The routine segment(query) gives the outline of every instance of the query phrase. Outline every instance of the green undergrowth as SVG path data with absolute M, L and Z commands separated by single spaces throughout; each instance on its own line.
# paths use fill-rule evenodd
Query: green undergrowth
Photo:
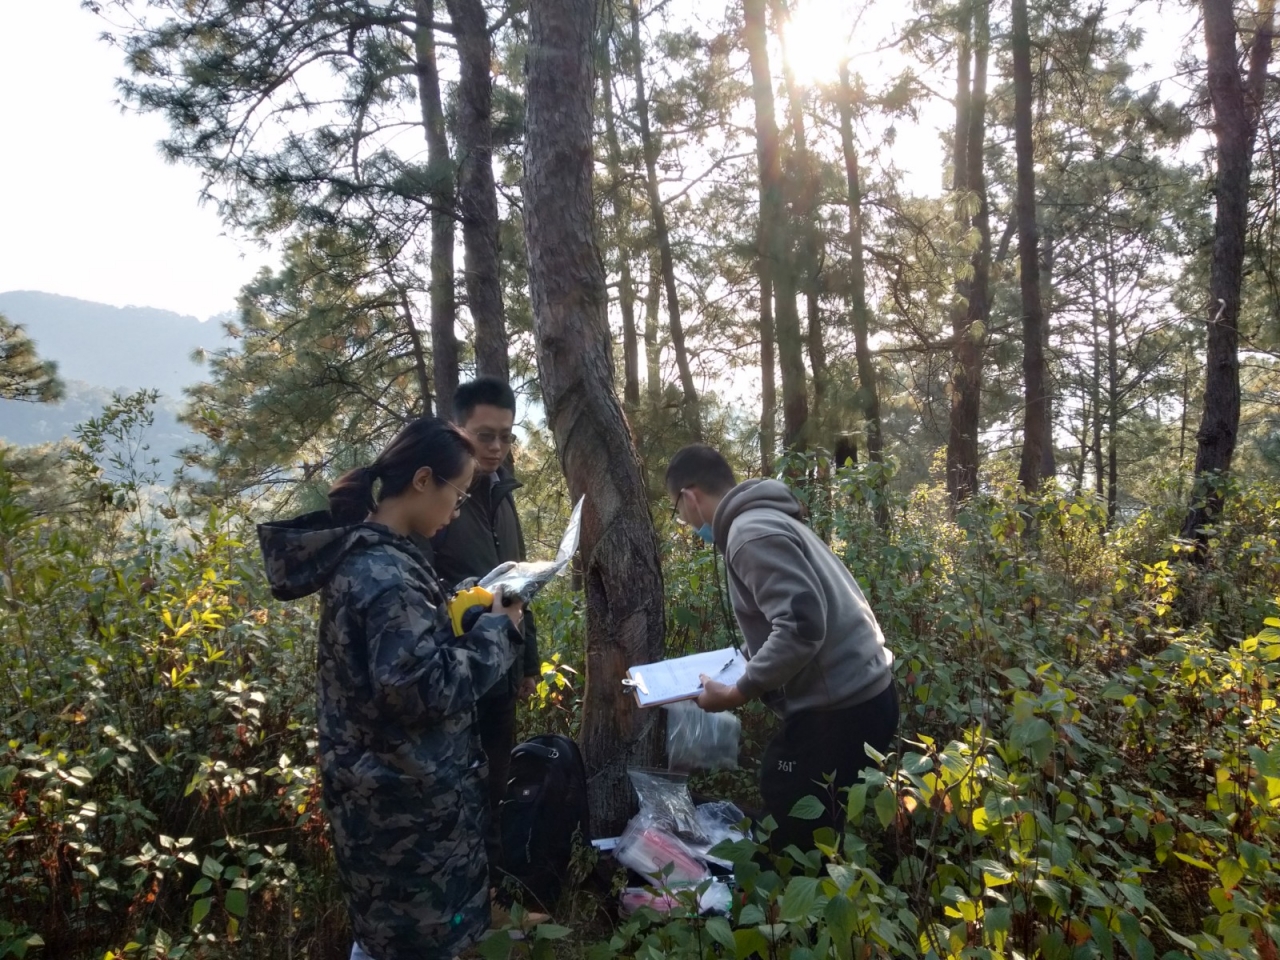
M 847 830 L 819 838 L 818 849 L 772 859 L 748 842 L 730 851 L 741 889 L 728 918 L 615 916 L 569 899 L 559 925 L 518 944 L 497 937 L 484 953 L 606 957 L 1104 957 L 1276 957 L 1280 786 L 1276 692 L 1279 683 L 1280 491 L 1261 485 L 1236 485 L 1201 566 L 1176 539 L 1177 504 L 1155 505 L 1108 531 L 1104 504 L 1053 490 L 1021 502 L 1011 484 L 995 484 L 953 522 L 937 487 L 896 494 L 879 466 L 826 471 L 805 463 L 792 470 L 813 524 L 857 575 L 893 648 L 904 713 L 901 741 L 879 771 L 847 796 L 811 800 L 845 806 Z M 274 604 L 265 587 L 247 506 L 223 504 L 188 515 L 156 494 L 154 482 L 121 452 L 133 426 L 123 415 L 91 424 L 67 486 L 78 508 L 48 511 L 35 491 L 0 459 L 0 888 L 0 958 L 341 958 L 350 950 L 314 770 L 314 604 Z M 583 609 L 568 580 L 556 584 L 537 607 L 546 663 L 538 697 L 520 715 L 521 732 L 578 731 L 583 683 Z M 670 653 L 729 642 L 712 556 L 677 531 L 663 530 Z M 697 791 L 753 804 L 754 766 L 774 723 L 762 708 L 743 710 L 743 769 L 693 778 Z

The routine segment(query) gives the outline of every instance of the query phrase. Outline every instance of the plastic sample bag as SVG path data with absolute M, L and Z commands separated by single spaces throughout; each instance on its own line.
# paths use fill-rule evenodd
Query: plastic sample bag
M 625 916 L 629 916 L 637 910 L 646 907 L 664 914 L 689 910 L 689 903 L 680 893 L 685 890 L 693 890 L 697 898 L 697 914 L 704 915 L 728 914 L 732 900 L 732 893 L 729 884 L 716 879 L 699 892 L 697 887 L 664 887 L 660 889 L 641 887 L 627 887 L 622 893 L 620 899 L 620 911 Z
M 688 786 L 687 775 L 654 769 L 628 768 L 628 775 L 639 798 L 640 810 L 631 822 L 660 827 L 685 840 L 701 844 L 707 839 L 698 824 L 696 811 Z
M 585 497 L 580 497 L 574 508 L 554 560 L 507 563 L 501 565 L 479 580 L 478 585 L 491 592 L 501 585 L 505 597 L 517 597 L 527 602 L 549 582 L 567 568 L 578 548 L 582 510 Z
M 733 769 L 738 768 L 738 756 L 741 728 L 741 721 L 731 712 L 712 713 L 705 711 L 690 699 L 667 704 L 663 707 L 667 712 L 667 753 L 669 770 L 680 771 Z
M 661 887 L 702 882 L 711 876 L 709 869 L 695 854 L 687 844 L 667 829 L 656 824 L 643 822 L 639 816 L 629 823 L 619 840 L 614 855 L 618 862 L 651 880 Z

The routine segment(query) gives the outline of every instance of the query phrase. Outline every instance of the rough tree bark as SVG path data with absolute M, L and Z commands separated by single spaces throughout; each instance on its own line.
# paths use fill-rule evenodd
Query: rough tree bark
M 661 197 L 657 172 L 658 146 L 652 134 L 644 75 L 638 3 L 632 2 L 630 8 L 632 66 L 636 91 L 636 118 L 640 134 L 646 169 L 646 183 L 656 244 L 658 248 L 672 343 L 683 394 L 686 425 L 693 440 L 700 440 L 702 435 L 700 406 L 686 346 L 674 270 L 674 264 L 664 206 Z
M 829 375 L 819 297 L 821 292 L 822 235 L 818 222 L 818 191 L 821 181 L 808 147 L 804 118 L 804 100 L 793 69 L 785 28 L 789 15 L 783 0 L 770 0 L 770 13 L 781 56 L 793 146 L 788 181 L 791 207 L 798 241 L 792 255 L 795 261 L 799 287 L 805 298 L 807 325 L 805 333 L 812 372 L 813 400 L 809 415 L 820 424 L 825 405 Z
M 842 149 L 846 175 L 849 225 L 851 310 L 855 339 L 855 352 L 859 378 L 859 390 L 866 427 L 867 448 L 870 459 L 876 463 L 883 463 L 883 443 L 877 382 L 874 364 L 868 340 L 870 311 L 866 299 L 866 283 L 863 244 L 862 198 L 858 156 L 853 138 L 852 115 L 852 91 L 849 80 L 848 63 L 840 66 L 840 109 Z
M 1212 479 L 1230 469 L 1237 439 L 1241 400 L 1239 376 L 1238 331 L 1250 181 L 1255 140 L 1273 42 L 1274 24 L 1274 0 L 1260 0 L 1255 33 L 1249 50 L 1247 78 L 1241 77 L 1236 39 L 1238 30 L 1231 0 L 1202 0 L 1207 60 L 1207 83 L 1215 121 L 1213 127 L 1217 148 L 1216 207 L 1209 290 L 1206 376 L 1202 417 L 1197 436 L 1197 451 L 1191 504 L 1182 528 L 1183 537 L 1196 539 L 1198 558 L 1205 558 L 1208 537 L 1203 528 L 1215 522 L 1223 507 L 1223 493 Z
M 761 408 L 760 437 L 761 463 L 762 476 L 768 477 L 773 476 L 777 437 L 777 402 L 775 332 L 774 328 L 772 271 L 769 259 L 763 249 L 763 239 L 758 235 L 758 272 L 760 295 L 760 324 Z
M 661 274 L 657 255 L 651 250 L 649 256 L 649 279 L 644 300 L 645 306 L 645 319 L 644 336 L 646 363 L 646 394 L 655 408 L 662 403 L 663 389 L 661 369 L 661 345 L 659 335 L 659 322 Z
M 952 312 L 953 366 L 947 452 L 947 486 L 952 510 L 968 499 L 977 491 L 982 366 L 986 324 L 989 316 L 989 282 L 991 244 L 984 162 L 986 114 L 986 86 L 989 43 L 988 0 L 975 0 L 971 17 L 962 24 L 958 59 L 953 189 L 969 193 L 976 201 L 977 211 L 970 217 L 960 208 L 956 216 L 979 232 L 979 244 L 971 258 L 971 278 L 957 281 L 957 303 Z
M 847 181 L 848 237 L 850 252 L 850 309 L 855 340 L 855 352 L 859 382 L 859 394 L 866 433 L 868 455 L 871 462 L 883 464 L 883 441 L 877 378 L 869 343 L 870 312 L 866 300 L 866 284 L 863 237 L 862 198 L 858 157 L 852 134 L 852 93 L 847 62 L 840 65 L 840 113 L 842 150 Z M 891 519 L 887 498 L 881 496 L 876 512 L 877 522 L 882 529 L 888 529 Z M 884 476 L 880 473 L 877 483 L 880 493 L 884 492 Z
M 613 102 L 612 71 L 613 46 L 611 40 L 612 22 L 603 34 L 601 80 L 608 167 L 612 193 L 611 202 L 615 219 L 619 266 L 619 304 L 623 320 L 624 400 L 629 413 L 639 408 L 639 361 L 638 337 L 635 310 L 636 293 L 630 262 L 630 188 L 624 168 L 616 127 Z
M 446 418 L 452 416 L 454 395 L 459 381 L 458 345 L 456 335 L 456 304 L 454 282 L 454 219 L 452 214 L 454 177 L 445 130 L 435 49 L 433 0 L 416 0 L 415 52 L 420 106 L 427 144 L 428 164 L 439 191 L 437 206 L 430 215 L 430 326 L 436 409 Z
M 397 284 L 396 288 L 399 298 L 402 317 L 414 360 L 414 369 L 421 400 L 421 405 L 418 411 L 419 416 L 428 417 L 434 415 L 434 400 L 428 368 L 425 347 L 416 320 L 406 284 Z
M 1024 398 L 1023 439 L 1019 476 L 1023 489 L 1029 493 L 1037 491 L 1040 484 L 1047 423 L 1045 387 L 1044 318 L 1040 286 L 1040 258 L 1035 191 L 1034 150 L 1032 132 L 1032 84 L 1031 51 L 1026 0 L 1011 0 L 1012 27 L 1010 40 L 1013 63 L 1017 227 L 1019 247 L 1021 301 L 1022 305 Z
M 788 450 L 804 448 L 808 415 L 808 401 L 799 318 L 796 301 L 797 286 L 784 201 L 784 189 L 772 81 L 768 58 L 765 0 L 743 0 L 745 43 L 748 49 L 752 79 L 760 186 L 760 223 L 762 259 L 768 261 L 774 293 L 774 317 L 783 397 L 784 445 Z
M 1055 257 L 1055 239 L 1050 229 L 1046 230 L 1041 237 L 1041 260 L 1040 283 L 1044 316 L 1042 327 L 1042 347 L 1044 356 L 1045 398 L 1045 440 L 1042 450 L 1041 482 L 1055 476 L 1058 472 L 1054 436 L 1054 422 L 1055 388 L 1050 367 L 1051 343 L 1050 331 L 1053 313 L 1053 272 Z
M 481 0 L 445 0 L 452 22 L 459 58 L 459 74 L 456 131 L 459 164 L 458 175 L 458 211 L 463 233 L 465 280 L 469 309 L 475 329 L 475 355 L 478 375 L 509 379 L 508 347 L 500 275 L 498 203 L 492 163 L 492 51 L 485 10 Z
M 523 197 L 535 339 L 547 417 L 572 496 L 586 494 L 581 547 L 587 610 L 587 659 L 582 744 L 588 768 L 592 826 L 599 837 L 621 828 L 631 811 L 631 789 L 625 773 L 627 765 L 651 765 L 659 755 L 657 712 L 640 710 L 620 682 L 628 666 L 662 656 L 664 621 L 659 546 L 649 513 L 640 463 L 615 392 L 604 273 L 593 233 L 592 168 L 593 45 L 596 0 L 540 0 L 530 6 Z

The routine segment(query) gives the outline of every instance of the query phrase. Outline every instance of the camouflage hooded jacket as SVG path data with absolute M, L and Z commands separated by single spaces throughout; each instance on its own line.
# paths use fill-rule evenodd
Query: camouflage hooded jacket
M 259 526 L 259 537 L 273 596 L 285 601 L 320 592 L 322 604 L 318 649 L 318 727 L 323 798 L 332 826 L 336 861 L 357 941 L 377 960 L 429 960 L 454 956 L 486 930 L 490 915 L 487 866 L 482 838 L 487 821 L 486 763 L 473 722 L 475 700 L 504 677 L 517 657 L 519 636 L 505 616 L 485 613 L 468 634 L 454 638 L 445 607 L 445 596 L 431 568 L 410 541 L 375 523 L 335 526 L 327 512 Z

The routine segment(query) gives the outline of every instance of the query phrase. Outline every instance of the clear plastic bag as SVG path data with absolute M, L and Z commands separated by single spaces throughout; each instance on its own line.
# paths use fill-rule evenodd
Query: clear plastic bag
M 661 886 L 697 883 L 710 877 L 710 871 L 685 842 L 667 828 L 637 815 L 628 825 L 619 839 L 614 855 L 617 861 Z
M 706 838 L 698 824 L 696 810 L 689 791 L 687 775 L 662 770 L 639 768 L 628 768 L 628 775 L 639 798 L 640 810 L 632 822 L 640 822 L 646 825 L 654 825 L 667 830 L 683 839 L 699 843 L 705 842 Z
M 700 708 L 693 700 L 683 700 L 664 705 L 667 715 L 667 753 L 669 770 L 681 771 L 737 769 L 741 726 L 740 720 L 731 712 L 710 713 Z
M 578 548 L 584 497 L 580 497 L 573 509 L 555 559 L 551 561 L 532 561 L 502 564 L 478 581 L 478 585 L 493 592 L 497 587 L 502 587 L 504 595 L 509 598 L 516 597 L 527 602 L 549 582 L 567 568 Z
M 628 887 L 621 893 L 620 906 L 623 915 L 628 916 L 644 906 L 664 914 L 681 911 L 687 908 L 688 904 L 680 895 L 681 890 L 692 889 L 687 886 L 681 887 L 673 886 L 656 889 L 644 887 Z M 727 883 L 717 880 L 709 884 L 697 894 L 697 906 L 699 915 L 728 914 L 732 903 L 732 891 Z
M 731 862 L 712 856 L 709 851 L 723 841 L 735 841 L 745 839 L 746 835 L 739 827 L 746 815 L 734 804 L 728 801 L 711 801 L 696 806 L 696 819 L 700 830 L 707 838 L 704 844 L 691 844 L 692 852 L 707 862 L 727 869 L 733 866 Z
M 745 814 L 731 801 L 710 801 L 696 806 L 696 821 L 712 846 L 726 839 L 739 840 L 746 836 L 738 827 L 745 818 Z

